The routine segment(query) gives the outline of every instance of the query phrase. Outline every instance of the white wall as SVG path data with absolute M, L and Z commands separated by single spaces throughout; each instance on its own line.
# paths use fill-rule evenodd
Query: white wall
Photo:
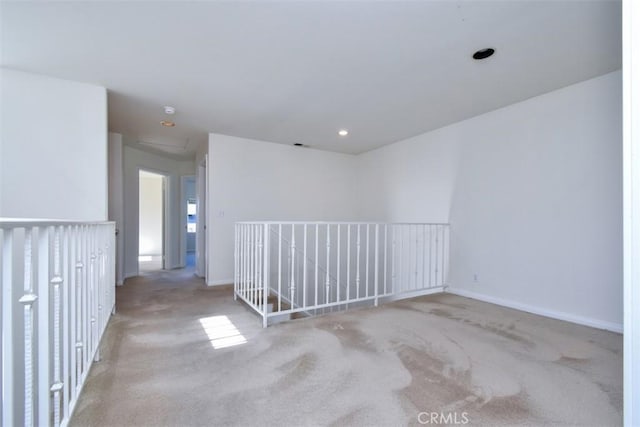
M 233 283 L 234 225 L 235 221 L 260 220 L 352 220 L 356 217 L 356 165 L 354 156 L 214 134 L 210 134 L 208 151 L 209 167 L 209 208 L 208 223 L 209 249 L 208 284 Z
M 163 246 L 162 242 L 163 234 L 163 181 L 164 177 L 160 175 L 154 176 L 145 176 L 141 175 L 139 182 L 139 255 L 163 255 Z
M 194 175 L 194 163 L 190 160 L 179 160 L 140 150 L 124 145 L 124 234 L 124 265 L 125 277 L 136 276 L 138 272 L 139 226 L 139 210 L 138 206 L 139 188 L 139 170 L 142 169 L 158 173 L 167 176 L 167 233 L 165 240 L 167 248 L 171 248 L 165 261 L 166 268 L 174 268 L 181 267 L 181 234 L 183 225 L 181 219 L 180 176 L 185 175 Z
M 409 222 L 448 222 L 457 169 L 459 140 L 449 127 L 408 139 L 357 156 L 358 178 L 358 219 L 368 221 Z
M 361 207 L 360 217 L 393 221 L 442 221 L 449 217 L 452 231 L 450 285 L 455 292 L 536 312 L 620 331 L 622 320 L 621 72 L 614 72 L 364 154 L 359 158 Z
M 453 202 L 451 221 L 453 232 L 451 282 L 458 289 L 527 306 L 584 323 L 594 322 L 599 326 L 622 329 L 622 148 L 621 73 L 616 72 L 551 93 L 463 123 L 460 128 L 469 138 L 464 142 Z M 478 283 L 473 282 L 473 273 L 478 274 Z
M 40 218 L 83 220 L 107 220 L 107 98 L 105 88 L 0 68 L 0 216 L 7 217 Z

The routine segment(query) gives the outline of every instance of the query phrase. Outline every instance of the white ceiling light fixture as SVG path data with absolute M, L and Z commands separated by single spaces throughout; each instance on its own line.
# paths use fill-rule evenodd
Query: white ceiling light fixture
M 175 113 L 175 108 L 170 106 L 165 106 L 164 109 L 165 114 L 170 115 L 176 114 Z
M 342 129 L 338 131 L 338 135 L 343 137 L 348 135 L 349 133 L 349 131 L 345 129 Z

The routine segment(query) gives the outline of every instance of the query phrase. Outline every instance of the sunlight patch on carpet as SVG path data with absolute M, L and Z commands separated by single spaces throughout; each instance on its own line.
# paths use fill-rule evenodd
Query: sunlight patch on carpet
M 220 349 L 244 344 L 248 341 L 244 336 L 227 316 L 222 315 L 220 316 L 213 316 L 199 319 L 200 324 L 207 335 L 211 344 L 214 349 Z

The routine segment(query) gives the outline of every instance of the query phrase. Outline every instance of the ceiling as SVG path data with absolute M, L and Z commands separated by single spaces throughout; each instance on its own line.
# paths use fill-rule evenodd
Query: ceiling
M 104 86 L 109 90 L 109 128 L 145 146 L 189 157 L 211 132 L 288 144 L 300 143 L 320 149 L 349 153 L 363 152 L 621 68 L 621 1 L 453 1 L 414 2 L 272 1 L 240 2 L 95 1 L 87 2 L 1 2 L 1 63 L 6 67 Z M 471 59 L 473 52 L 486 47 L 496 48 L 496 55 L 480 62 Z M 176 115 L 166 116 L 162 109 L 166 104 L 176 108 Z M 159 125 L 165 118 L 177 123 L 173 129 Z M 343 127 L 351 132 L 344 138 L 336 133 Z

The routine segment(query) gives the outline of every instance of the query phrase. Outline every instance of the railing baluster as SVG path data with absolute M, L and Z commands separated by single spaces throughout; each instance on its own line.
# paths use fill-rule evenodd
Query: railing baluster
M 253 304 L 253 240 L 253 225 L 247 225 L 247 245 L 246 249 L 247 255 L 246 268 L 247 274 L 246 281 L 247 279 L 246 288 L 246 298 L 252 306 Z
M 240 224 L 238 227 L 238 252 L 239 256 L 238 265 L 238 276 L 239 274 L 238 283 L 238 295 L 243 296 L 244 269 L 244 261 L 245 259 L 243 251 L 244 251 L 244 225 Z
M 379 226 L 377 223 L 375 226 L 375 243 L 374 252 L 375 250 L 374 257 L 375 257 L 374 264 L 374 294 L 375 298 L 374 302 L 375 306 L 378 306 L 378 297 L 379 275 Z
M 254 303 L 257 309 L 260 310 L 261 293 L 260 280 L 260 249 L 261 251 L 260 242 L 260 228 L 257 223 L 254 227 L 254 268 Z
M 2 253 L 1 286 L 0 291 L 2 295 L 1 305 L 2 311 L 0 314 L 2 347 L 0 369 L 2 373 L 1 377 L 2 379 L 0 393 L 2 396 L 2 410 L 0 420 L 4 426 L 12 426 L 16 424 L 14 411 L 15 409 L 15 394 L 13 390 L 15 374 L 14 365 L 14 355 L 13 351 L 14 347 L 13 339 L 14 335 L 13 326 L 13 302 L 14 246 L 14 229 L 7 229 L 2 231 L 2 237 L 1 242 Z
M 388 251 L 388 225 L 384 223 L 384 293 L 386 296 L 387 292 L 387 275 L 388 259 L 387 255 Z
M 262 271 L 263 281 L 263 326 L 265 329 L 268 325 L 268 319 L 267 315 L 268 311 L 268 299 L 270 287 L 269 282 L 269 236 L 269 225 L 265 223 L 264 227 L 264 231 L 262 240 L 263 248 L 263 267 Z
M 247 300 L 252 304 L 253 296 L 252 281 L 253 282 L 253 241 L 253 225 L 247 225 L 246 234 L 246 283 L 245 296 Z
M 399 288 L 401 292 L 407 289 L 404 279 L 405 263 L 407 259 L 411 258 L 405 255 L 405 227 L 400 227 L 400 257 L 399 264 L 400 262 L 399 277 Z
M 253 235 L 252 239 L 253 255 L 253 278 L 252 280 L 253 294 L 252 302 L 257 308 L 258 304 L 258 250 L 258 226 L 256 223 L 252 228 Z
M 243 298 L 247 298 L 246 290 L 247 286 L 247 273 L 246 269 L 247 265 L 247 225 L 243 223 L 241 228 L 242 232 L 242 265 L 241 294 Z
M 86 268 L 85 253 L 86 249 L 85 240 L 85 225 L 78 226 L 77 245 L 76 264 L 77 314 L 78 323 L 77 326 L 76 342 L 77 362 L 77 368 L 78 370 L 77 377 L 80 384 L 82 381 L 85 363 L 86 345 L 86 279 Z
M 61 244 L 60 227 L 53 227 L 54 238 L 53 253 L 53 276 L 50 282 L 52 287 L 53 297 L 53 383 L 49 389 L 53 395 L 53 401 L 54 413 L 53 422 L 54 426 L 59 426 L 61 419 L 61 393 L 63 386 L 61 378 L 61 327 L 60 323 L 61 313 L 61 286 L 63 282 L 61 271 Z
M 263 228 L 259 225 L 257 225 L 257 240 L 258 244 L 257 259 L 257 286 L 258 298 L 256 302 L 259 309 L 261 308 L 264 309 L 263 302 L 265 299 L 264 279 L 263 270 L 264 246 L 263 237 Z
M 319 275 L 318 277 L 319 269 L 319 224 L 316 224 L 315 231 L 315 273 L 314 277 L 315 295 L 315 303 L 314 305 L 318 306 L 318 289 Z
M 242 282 L 242 294 L 243 298 L 248 299 L 247 289 L 248 289 L 248 244 L 248 225 L 243 224 L 242 228 L 243 232 L 243 249 L 242 247 L 243 254 L 243 258 L 242 275 L 243 273 Z
M 347 224 L 347 262 L 346 277 L 347 283 L 346 300 L 349 301 L 351 297 L 351 293 L 350 282 L 351 284 L 350 275 L 351 253 L 351 224 Z
M 34 426 L 34 390 L 35 386 L 34 381 L 35 377 L 34 372 L 34 356 L 33 352 L 34 342 L 34 314 L 33 305 L 37 299 L 33 285 L 33 237 L 31 228 L 26 228 L 24 236 L 24 262 L 23 295 L 18 301 L 23 305 L 24 327 L 24 402 L 24 426 Z
M 302 306 L 306 308 L 306 304 L 307 298 L 306 299 L 307 280 L 307 224 L 304 224 L 303 229 L 304 236 L 303 239 L 303 278 L 302 301 Z
M 252 261 L 253 257 L 252 234 L 253 225 L 248 224 L 246 227 L 246 249 L 245 247 L 246 255 L 246 275 L 245 296 L 246 300 L 252 305 L 252 301 L 253 293 L 252 289 L 253 271 L 253 265 Z
M 429 287 L 432 287 L 432 278 L 433 274 L 432 265 L 432 256 L 433 236 L 433 225 L 430 225 L 429 228 L 429 258 L 428 256 L 429 262 Z
M 330 226 L 331 225 L 327 224 L 326 229 L 326 264 L 325 285 L 326 289 L 325 290 L 325 303 L 330 303 L 330 277 L 329 273 L 330 269 L 330 261 L 331 239 L 331 231 Z
M 442 233 L 442 252 L 441 263 L 442 261 L 441 270 L 441 286 L 445 286 L 446 285 L 445 276 L 446 271 L 445 266 L 445 257 L 448 252 L 447 250 L 446 252 L 446 246 L 449 240 L 445 234 L 447 231 L 445 227 L 441 225 Z
M 248 270 L 248 277 L 247 298 L 251 305 L 254 305 L 254 282 L 255 278 L 254 273 L 254 253 L 255 249 L 254 234 L 254 225 L 249 225 L 248 230 Z
M 98 261 L 96 238 L 95 228 L 91 225 L 89 226 L 90 244 L 90 271 L 89 292 L 90 296 L 89 300 L 90 318 L 91 325 L 90 336 L 90 354 L 94 361 L 99 361 L 99 354 L 97 354 L 97 319 L 97 299 Z
M 282 252 L 282 224 L 278 224 L 278 311 L 282 311 Z
M 418 226 L 416 225 L 412 227 L 415 229 L 415 255 L 414 276 L 414 285 L 413 289 L 418 289 L 418 257 L 419 243 L 419 239 Z
M 396 237 L 395 226 L 391 224 L 392 240 L 392 251 L 391 256 L 392 260 L 391 277 L 391 293 L 395 293 L 397 288 L 396 283 Z
M 422 252 L 421 263 L 422 267 L 421 286 L 424 288 L 426 285 L 425 269 L 426 263 L 426 245 L 427 227 L 424 223 L 422 226 Z
M 237 300 L 238 289 L 239 283 L 239 253 L 238 255 L 239 247 L 239 226 L 237 223 L 234 227 L 234 286 L 234 300 Z
M 77 237 L 78 225 L 70 226 L 69 243 L 69 281 L 68 285 L 69 293 L 69 305 L 67 309 L 69 314 L 69 340 L 68 344 L 69 348 L 69 373 L 70 399 L 75 401 L 78 377 L 77 367 L 78 359 L 77 355 L 78 351 L 76 347 L 77 339 L 78 320 L 77 311 L 78 307 L 76 290 L 78 285 L 77 270 Z
M 249 279 L 249 274 L 248 270 L 249 262 L 249 224 L 242 224 L 242 297 L 247 301 L 248 299 L 247 290 Z
M 50 382 L 51 378 L 50 373 L 50 334 L 49 336 L 50 324 L 49 296 L 50 290 L 50 264 L 50 226 L 38 227 L 38 263 L 37 278 L 38 282 L 37 291 L 38 298 L 36 301 L 38 324 L 37 368 L 38 386 L 38 419 L 35 423 L 39 425 L 49 424 L 50 404 Z
M 84 295 L 83 307 L 85 319 L 84 325 L 85 329 L 83 354 L 84 358 L 83 363 L 83 375 L 87 375 L 88 367 L 91 363 L 92 352 L 91 333 L 91 283 L 92 279 L 91 260 L 91 252 L 89 226 L 85 226 L 84 235 L 84 241 L 85 245 L 84 252 L 84 263 L 85 267 L 84 272 Z
M 436 226 L 435 243 L 435 263 L 434 261 L 435 267 L 435 285 L 438 286 L 438 265 L 439 265 L 438 261 L 439 257 L 438 258 L 439 250 L 439 228 L 440 227 Z
M 251 226 L 247 224 L 245 227 L 245 265 L 244 269 L 245 271 L 244 286 L 243 295 L 247 301 L 251 301 L 251 290 L 250 286 L 251 282 Z
M 357 250 L 356 257 L 356 299 L 360 299 L 360 261 L 361 255 L 360 257 L 361 247 L 361 225 L 357 223 L 357 235 L 356 246 Z
M 340 258 L 341 252 L 341 227 L 339 223 L 337 226 L 337 234 L 336 241 L 337 245 L 336 266 L 336 301 L 340 301 L 340 286 L 341 256 Z
M 365 296 L 369 298 L 369 291 L 370 283 L 369 276 L 370 270 L 369 266 L 370 250 L 370 228 L 368 223 L 366 226 L 366 252 L 365 271 L 366 291 Z
M 296 289 L 295 276 L 295 255 L 296 251 L 295 236 L 295 224 L 291 224 L 291 267 L 290 290 L 290 300 L 292 307 L 295 303 L 295 293 Z

